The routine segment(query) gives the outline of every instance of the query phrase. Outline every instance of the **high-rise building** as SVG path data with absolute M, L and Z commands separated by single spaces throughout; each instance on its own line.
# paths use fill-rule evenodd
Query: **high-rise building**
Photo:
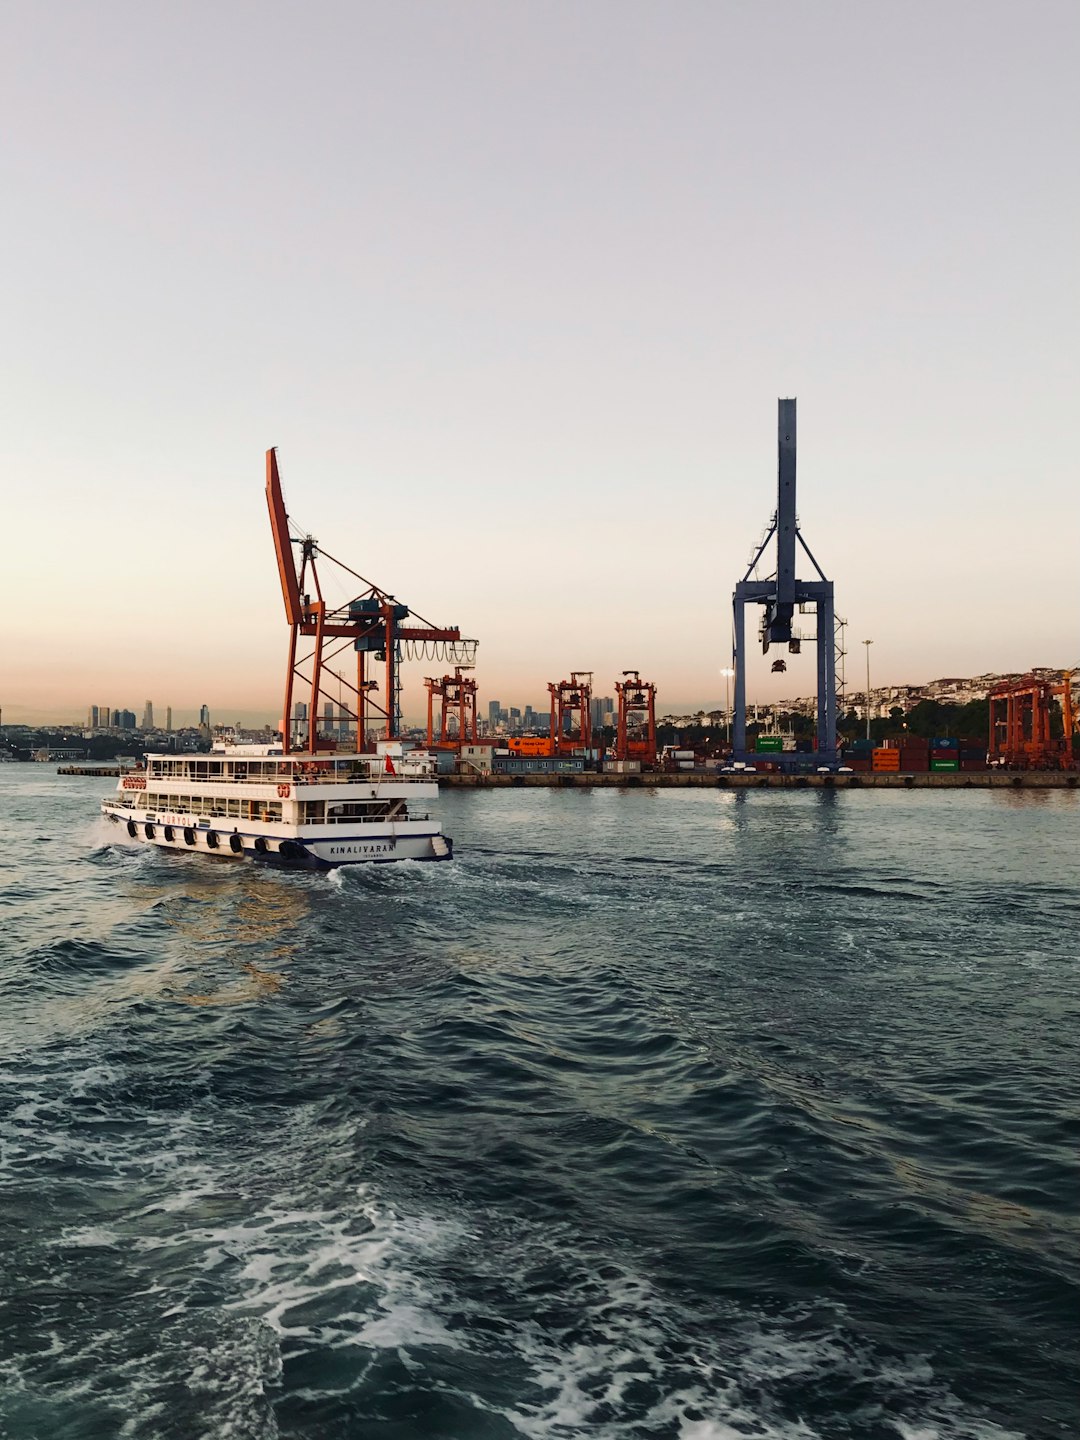
M 523 715 L 523 726 L 526 731 L 531 731 L 535 725 L 535 717 L 532 705 L 525 705 Z
M 115 728 L 126 730 L 134 730 L 136 727 L 136 717 L 135 713 L 125 709 L 121 709 L 114 712 L 112 717 Z
M 114 714 L 110 707 L 105 706 L 103 707 L 97 707 L 98 711 L 98 724 L 100 728 L 109 729 L 115 722 Z
M 87 727 L 91 729 L 97 729 L 99 726 L 99 706 L 90 706 L 88 710 Z
M 307 717 L 307 704 L 302 701 L 296 701 L 294 705 L 294 714 L 293 718 L 298 721 L 306 721 Z
M 141 728 L 145 730 L 152 730 L 154 727 L 153 704 L 149 699 L 145 701 Z
M 208 706 L 204 704 L 200 707 L 199 718 L 199 727 L 206 730 L 210 729 L 210 714 Z
M 166 710 L 166 732 L 171 733 L 173 729 L 172 714 L 172 709 L 170 705 Z

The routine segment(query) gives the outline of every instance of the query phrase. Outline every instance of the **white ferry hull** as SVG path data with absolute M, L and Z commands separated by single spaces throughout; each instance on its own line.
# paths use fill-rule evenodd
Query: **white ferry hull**
M 440 822 L 417 807 L 439 795 L 430 755 L 400 755 L 397 769 L 388 755 L 285 756 L 272 747 L 219 747 L 208 754 L 148 754 L 144 763 L 120 774 L 116 795 L 102 802 L 102 812 L 134 841 L 164 848 L 302 869 L 331 869 L 354 864 L 452 859 L 452 843 L 441 834 Z
M 353 835 L 326 837 L 303 836 L 274 836 L 196 826 L 182 826 L 136 821 L 129 812 L 114 808 L 106 802 L 101 809 L 109 820 L 122 827 L 129 840 L 166 849 L 213 856 L 223 859 L 244 860 L 288 868 L 325 870 L 363 863 L 390 863 L 403 860 L 436 861 L 453 859 L 453 843 L 437 830 L 397 835 Z

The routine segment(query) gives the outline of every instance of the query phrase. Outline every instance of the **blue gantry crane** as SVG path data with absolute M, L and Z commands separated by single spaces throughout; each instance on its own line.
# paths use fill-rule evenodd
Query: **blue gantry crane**
M 798 607 L 813 606 L 816 614 L 817 672 L 817 705 L 816 754 L 800 754 L 799 761 L 834 766 L 837 762 L 836 713 L 836 679 L 837 649 L 833 583 L 826 578 L 800 532 L 796 508 L 796 399 L 778 400 L 778 501 L 775 515 L 742 580 L 736 584 L 733 600 L 734 612 L 733 666 L 735 673 L 733 747 L 734 759 L 746 762 L 746 652 L 745 610 L 748 603 L 764 606 L 760 635 L 765 655 L 773 645 L 786 645 L 790 653 L 798 653 L 804 637 L 795 632 L 794 619 Z M 752 578 L 772 537 L 776 539 L 776 572 L 765 579 Z M 818 577 L 814 580 L 799 580 L 796 575 L 797 545 L 803 549 Z M 783 662 L 776 661 L 773 668 L 785 669 Z

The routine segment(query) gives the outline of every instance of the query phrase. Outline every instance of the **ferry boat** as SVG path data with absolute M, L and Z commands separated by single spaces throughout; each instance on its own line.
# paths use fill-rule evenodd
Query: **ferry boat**
M 281 747 L 217 743 L 209 754 L 148 754 L 141 765 L 120 772 L 116 795 L 102 802 L 102 813 L 135 840 L 164 848 L 322 871 L 354 863 L 452 859 L 452 840 L 442 835 L 440 824 L 422 811 L 423 803 L 438 796 L 432 755 L 395 745 L 378 754 L 284 755 Z

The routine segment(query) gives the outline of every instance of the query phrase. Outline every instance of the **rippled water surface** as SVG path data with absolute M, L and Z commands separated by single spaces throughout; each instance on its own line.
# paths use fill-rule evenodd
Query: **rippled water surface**
M 444 794 L 440 807 L 460 857 L 453 864 L 359 867 L 328 879 L 116 843 L 94 815 L 109 782 L 57 777 L 43 766 L 0 766 L 0 988 L 0 1435 L 64 1439 L 232 1437 L 750 1437 L 991 1440 L 1080 1434 L 1080 798 L 1078 794 L 516 791 Z

